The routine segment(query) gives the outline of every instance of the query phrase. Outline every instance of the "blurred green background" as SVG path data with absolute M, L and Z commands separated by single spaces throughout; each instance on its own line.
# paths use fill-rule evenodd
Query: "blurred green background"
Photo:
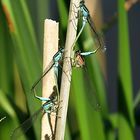
M 140 139 L 139 132 L 139 114 L 139 101 L 140 97 L 139 86 L 140 79 L 139 74 L 140 67 L 138 61 L 139 55 L 137 49 L 139 41 L 137 36 L 140 34 L 140 29 L 136 25 L 140 24 L 138 20 L 138 10 L 139 2 L 135 3 L 135 5 L 128 9 L 127 5 L 129 1 L 122 0 L 114 1 L 110 1 L 86 0 L 86 4 L 89 9 L 99 33 L 104 36 L 105 42 L 108 50 L 104 53 L 101 51 L 95 55 L 85 58 L 87 70 L 74 68 L 73 72 L 71 90 L 66 129 L 65 136 L 65 140 L 125 140 L 123 139 L 131 140 Z M 40 1 L 34 0 L 26 1 L 28 0 L 1 0 L 0 3 L 0 119 L 6 116 L 4 120 L 0 121 L 0 140 L 9 140 L 13 130 L 18 126 L 32 114 L 40 108 L 41 104 L 30 92 L 31 86 L 42 72 L 42 57 L 43 35 L 44 19 L 49 18 L 59 21 L 59 30 L 60 46 L 64 46 L 66 34 L 68 18 L 69 1 L 63 0 L 44 0 Z M 94 40 L 91 35 L 88 23 L 78 41 L 77 46 L 83 51 L 87 51 L 93 49 L 94 44 Z M 40 139 L 40 119 L 34 123 L 33 127 L 20 139 Z

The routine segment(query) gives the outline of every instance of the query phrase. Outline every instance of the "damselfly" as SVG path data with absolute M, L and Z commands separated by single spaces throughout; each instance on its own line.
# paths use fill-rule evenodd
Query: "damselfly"
M 83 0 L 81 0 L 80 3 L 79 7 L 76 7 L 80 9 L 79 10 L 82 16 L 82 26 L 74 42 L 72 46 L 72 49 L 74 47 L 76 42 L 81 34 L 87 22 L 88 22 L 93 32 L 94 37 L 98 42 L 99 46 L 98 44 L 98 48 L 102 48 L 105 52 L 106 48 L 104 44 L 104 42 L 102 38 L 97 32 L 95 28 L 94 23 L 91 18 L 89 11 L 85 4 L 85 1 Z
M 75 54 L 74 59 L 72 59 L 72 66 L 75 67 L 84 67 L 85 65 L 84 57 L 82 56 L 88 56 L 94 54 L 98 51 L 99 48 L 95 49 L 97 50 L 85 52 L 81 52 L 80 50 L 76 51 Z
M 58 74 L 58 69 L 59 63 L 61 60 L 63 56 L 64 50 L 64 48 L 60 48 L 56 54 L 54 55 L 52 60 L 49 64 L 45 69 L 43 73 L 39 78 L 32 86 L 31 91 L 33 91 L 36 97 L 37 95 L 35 93 L 35 88 L 42 79 L 52 68 L 53 67 L 54 67 L 54 71 L 57 78 Z
M 11 139 L 14 140 L 15 140 L 22 136 L 22 134 L 27 132 L 28 130 L 36 120 L 39 116 L 39 115 L 41 112 L 43 116 L 45 113 L 51 114 L 52 112 L 56 112 L 58 107 L 58 102 L 56 100 L 56 96 L 52 95 L 48 98 L 44 98 L 46 99 L 46 102 L 42 105 L 40 109 L 34 113 L 31 117 L 26 120 L 18 127 L 14 130 L 11 136 Z
M 88 82 L 88 85 L 86 87 L 88 92 L 88 93 L 87 95 L 90 100 L 90 102 L 96 111 L 97 111 L 101 109 L 100 106 L 98 99 L 97 101 L 97 97 L 94 92 L 94 95 L 92 92 L 96 91 L 95 90 L 93 87 L 92 81 L 91 80 L 88 74 L 86 65 L 85 64 L 84 56 L 88 56 L 94 54 L 98 51 L 99 48 L 98 47 L 95 51 L 83 52 L 82 52 L 79 50 L 75 52 L 75 54 L 74 59 L 70 60 L 72 61 L 71 64 L 72 62 L 72 67 L 83 68 L 84 68 L 84 72 L 85 76 L 83 77 L 87 80 L 83 80 L 86 81 L 86 85 Z M 88 86 L 91 88 L 87 88 Z

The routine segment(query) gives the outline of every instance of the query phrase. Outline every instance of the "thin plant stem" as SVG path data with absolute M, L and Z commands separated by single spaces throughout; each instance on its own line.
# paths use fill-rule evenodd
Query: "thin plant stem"
M 52 59 L 54 55 L 58 50 L 58 23 L 52 20 L 46 19 L 44 25 L 44 42 L 43 59 L 43 68 L 45 69 L 52 60 Z M 48 76 L 43 77 L 42 95 L 44 98 L 48 97 L 52 94 L 53 90 L 53 87 L 57 84 L 56 81 L 54 72 L 54 68 L 52 66 L 52 68 L 47 75 Z M 52 130 L 54 131 L 55 126 L 55 122 L 56 116 L 50 116 L 50 122 L 48 119 L 48 114 L 45 113 L 42 118 L 42 125 L 41 136 L 41 140 L 45 140 L 45 137 L 46 135 L 51 136 L 52 134 Z M 51 126 L 50 124 L 51 121 Z M 52 125 L 52 129 L 51 127 Z
M 70 58 L 74 56 L 71 55 L 74 54 L 72 48 L 72 46 L 75 40 L 76 36 L 76 30 L 74 26 L 73 25 L 73 21 L 71 20 L 74 20 L 76 27 L 77 25 L 78 20 L 75 16 L 75 13 L 78 13 L 78 8 L 72 9 L 76 6 L 77 8 L 79 5 L 79 0 L 71 0 L 70 4 L 69 19 L 67 31 L 66 41 L 65 46 L 64 60 L 63 69 L 61 85 L 60 94 L 60 102 L 61 100 L 60 108 L 58 114 L 58 116 L 60 116 L 57 121 L 56 132 L 55 136 L 55 140 L 64 140 L 64 135 L 65 131 L 66 121 L 67 112 L 69 96 L 71 80 L 72 71 Z

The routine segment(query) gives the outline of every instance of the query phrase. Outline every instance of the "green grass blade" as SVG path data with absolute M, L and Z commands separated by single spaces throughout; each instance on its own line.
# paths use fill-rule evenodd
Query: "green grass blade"
M 78 119 L 76 120 L 78 120 L 79 128 L 81 136 L 81 140 L 85 140 L 85 139 L 89 140 L 91 139 L 90 130 L 88 123 L 89 119 L 88 120 L 88 115 L 89 115 L 87 110 L 87 106 L 86 102 L 87 103 L 84 93 L 84 85 L 82 77 L 82 75 L 81 71 L 74 71 L 73 69 L 72 85 L 73 89 L 72 91 L 74 95 L 73 97 L 75 98 L 75 103 L 76 111 Z M 78 75 L 78 81 L 77 79 L 76 75 L 77 77 Z
M 8 93 L 10 90 L 10 93 L 13 89 L 11 83 L 11 82 L 13 78 L 13 55 L 11 46 L 12 44 L 12 40 L 11 40 L 7 24 L 5 15 L 3 11 L 3 8 L 0 2 L 0 14 L 1 12 L 0 21 L 1 21 L 0 24 L 0 87 L 4 92 Z
M 64 139 L 67 140 L 71 140 L 70 132 L 68 124 L 68 123 L 67 121 L 66 126 L 65 136 Z
M 50 6 L 50 2 L 49 0 L 45 1 L 47 0 L 42 0 L 41 2 L 37 0 L 36 2 L 37 6 L 36 4 L 36 11 L 35 9 L 37 16 L 36 20 L 35 18 L 37 26 L 36 28 L 37 30 L 37 36 L 40 43 L 38 44 L 41 44 L 43 46 L 44 29 L 44 23 L 45 19 L 49 17 L 50 19 L 50 13 L 52 12 L 49 12 L 53 10 L 49 8 L 52 6 Z M 34 0 L 32 0 L 31 4 L 32 3 L 34 3 Z M 34 14 L 33 15 L 34 17 Z
M 14 129 L 14 127 L 18 126 L 19 125 L 18 122 L 19 122 L 18 119 L 16 115 L 16 113 L 13 107 L 9 101 L 9 100 L 6 95 L 6 93 L 4 93 L 1 89 L 0 92 L 0 96 L 1 94 L 0 103 L 1 109 L 5 111 L 5 113 L 4 113 L 6 116 L 5 120 L 3 120 L 4 125 L 0 126 L 1 130 L 4 130 L 0 132 L 0 138 L 3 139 L 10 139 L 10 137 Z
M 102 71 L 98 60 L 97 57 L 98 54 L 102 55 L 106 55 L 100 50 L 95 54 L 94 54 L 91 56 L 87 56 L 85 57 L 86 67 L 87 65 L 88 72 L 90 79 L 91 80 L 94 87 L 94 88 L 96 95 L 97 96 L 102 109 L 102 114 L 104 118 L 107 118 L 108 114 L 108 108 L 107 103 L 106 94 L 105 79 L 104 79 Z M 84 34 L 81 36 L 84 41 L 83 43 L 84 51 L 89 51 L 94 50 L 95 47 L 93 47 L 95 44 L 93 38 L 92 39 L 90 28 L 88 24 L 87 23 L 85 30 L 85 34 Z M 105 60 L 102 60 L 102 62 L 105 62 Z M 81 47 L 82 43 L 80 46 Z
M 6 94 L 0 90 L 0 94 L 1 96 L 0 101 L 1 109 L 2 107 L 4 111 L 5 110 L 8 115 L 12 118 L 14 118 L 16 115 L 8 100 L 6 97 Z
M 26 95 L 29 109 L 31 114 L 33 114 L 40 106 L 34 99 L 33 95 L 29 92 L 32 84 L 37 78 L 40 74 L 41 73 L 40 54 L 39 50 L 37 46 L 37 43 L 35 35 L 28 11 L 25 1 L 19 1 L 17 0 L 13 1 L 7 0 L 3 0 L 5 1 L 2 1 L 3 6 L 5 6 L 7 14 L 7 16 L 10 21 L 12 27 L 11 30 L 11 35 L 14 45 L 10 47 L 13 47 L 13 51 L 14 55 L 17 65 L 18 70 L 20 74 L 23 85 L 26 92 Z M 40 127 L 39 123 L 37 123 L 35 124 L 36 128 L 35 131 L 37 136 L 39 137 L 40 133 Z
M 140 102 L 140 90 L 139 90 L 136 97 L 135 96 L 134 105 L 133 108 L 134 106 L 134 110 L 138 105 Z
M 85 88 L 84 79 L 82 74 L 82 70 L 75 70 L 73 71 L 72 84 L 72 92 L 75 103 L 76 112 L 77 114 L 80 133 L 81 135 L 80 134 L 81 139 L 86 140 L 96 139 L 100 139 L 104 140 L 105 138 L 103 130 L 103 127 L 101 117 L 101 112 L 96 111 L 94 107 L 92 106 L 91 105 L 88 97 L 87 96 L 88 92 L 87 94 Z M 78 80 L 77 78 L 78 76 Z M 98 131 L 99 130 L 101 131 Z
M 129 46 L 129 38 L 128 23 L 127 14 L 124 8 L 124 6 L 125 0 L 119 0 L 118 2 L 119 24 L 119 28 L 118 26 L 119 31 L 118 35 L 119 39 L 119 76 L 118 80 L 119 86 L 118 92 L 119 96 L 119 115 L 118 119 L 119 127 L 119 139 L 122 140 L 126 139 L 129 140 L 133 140 L 134 138 L 134 118 L 133 113 L 132 88 L 131 69 L 130 53 Z
M 61 26 L 62 26 L 65 30 L 67 26 L 68 12 L 67 10 L 66 7 L 64 0 L 60 0 L 62 1 L 57 1 L 59 13 Z

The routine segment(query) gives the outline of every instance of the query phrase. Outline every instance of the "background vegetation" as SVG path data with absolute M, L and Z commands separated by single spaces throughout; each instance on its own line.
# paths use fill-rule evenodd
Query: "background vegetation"
M 118 0 L 118 10 L 115 15 L 113 13 L 108 22 L 102 24 L 101 14 L 96 13 L 94 16 L 98 25 L 100 25 L 99 29 L 104 33 L 104 37 L 109 32 L 116 23 L 118 23 L 118 40 L 117 51 L 118 49 L 117 58 L 117 79 L 111 79 L 112 84 L 115 81 L 117 89 L 115 87 L 112 91 L 117 93 L 117 99 L 112 98 L 108 103 L 109 95 L 107 88 L 107 84 L 110 85 L 107 81 L 108 77 L 107 73 L 113 69 L 111 66 L 106 70 L 107 65 L 105 59 L 106 53 L 100 52 L 96 55 L 85 58 L 87 70 L 74 68 L 73 73 L 69 107 L 65 137 L 66 140 L 74 139 L 91 140 L 114 140 L 116 139 L 125 140 L 123 139 L 132 140 L 136 139 L 136 129 L 139 125 L 139 95 L 138 91 L 134 99 L 133 87 L 135 84 L 132 79 L 132 63 L 130 55 L 130 37 L 128 15 L 129 8 L 127 6 L 131 0 L 127 1 L 123 0 Z M 0 118 L 6 117 L 4 120 L 0 121 L 0 140 L 8 140 L 13 130 L 33 113 L 41 106 L 40 102 L 36 100 L 30 92 L 31 87 L 34 82 L 42 72 L 42 57 L 43 35 L 43 24 L 45 18 L 52 18 L 56 17 L 60 25 L 60 46 L 64 46 L 68 19 L 69 2 L 63 0 L 51 1 L 44 0 L 40 1 L 30 0 L 31 1 L 21 0 L 1 0 L 0 3 Z M 82 51 L 85 51 L 93 49 L 94 40 L 92 38 L 89 26 L 87 24 L 77 44 Z M 39 119 L 22 139 L 40 139 L 40 122 Z M 115 100 L 117 103 L 117 109 L 114 111 L 110 111 L 111 100 Z M 87 7 L 91 5 L 91 12 L 92 10 L 93 1 L 91 0 L 86 1 Z M 95 8 L 101 12 L 103 10 L 100 3 Z M 109 49 L 114 49 L 113 46 L 108 46 L 108 42 L 105 41 Z M 55 11 L 56 7 L 58 8 L 59 14 Z

